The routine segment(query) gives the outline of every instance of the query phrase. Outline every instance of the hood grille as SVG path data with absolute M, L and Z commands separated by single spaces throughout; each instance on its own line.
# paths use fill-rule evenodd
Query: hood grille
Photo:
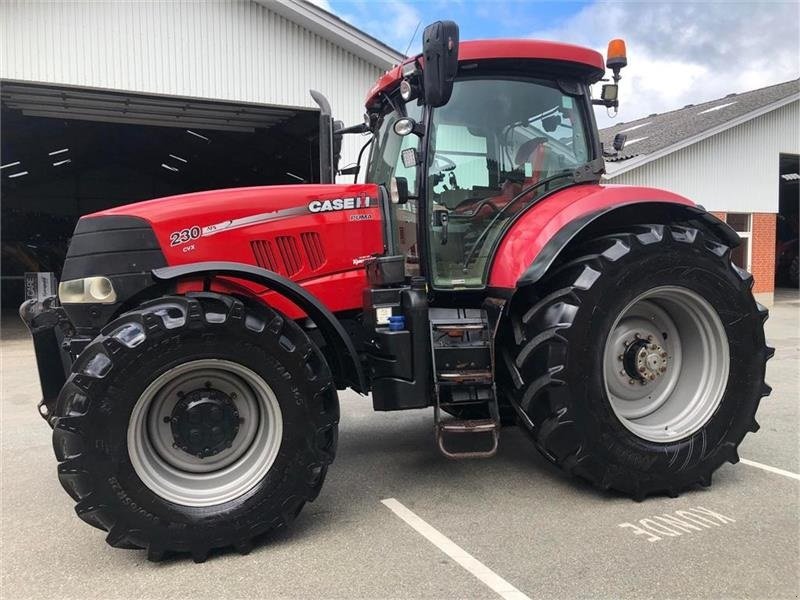
M 301 233 L 299 242 L 297 236 L 278 236 L 271 240 L 254 240 L 250 242 L 255 261 L 258 266 L 289 277 L 294 276 L 305 268 L 311 271 L 316 271 L 322 268 L 327 260 L 322 242 L 318 233 L 314 232 Z
M 309 261 L 310 268 L 315 271 L 321 268 L 326 263 L 326 258 L 322 244 L 318 233 L 314 232 L 309 232 L 307 233 L 302 233 L 301 238 L 305 253 Z
M 251 246 L 257 265 L 263 268 L 279 273 L 283 273 L 283 271 L 279 266 L 274 253 L 272 243 L 266 240 L 255 240 L 251 242 Z

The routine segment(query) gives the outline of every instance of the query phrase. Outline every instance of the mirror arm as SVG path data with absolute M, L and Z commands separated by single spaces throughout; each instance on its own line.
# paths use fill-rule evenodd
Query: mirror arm
M 380 96 L 381 96 L 385 99 L 395 112 L 396 112 L 402 117 L 407 116 L 404 103 L 397 104 L 391 97 L 384 92 L 381 92 Z
M 366 133 L 370 131 L 369 127 L 364 123 L 359 123 L 359 124 L 347 127 L 340 128 L 334 131 L 334 135 L 341 135 L 357 133 L 360 134 Z
M 610 108 L 618 108 L 619 102 L 618 100 L 614 100 L 592 99 L 592 105 L 599 105 L 604 106 Z

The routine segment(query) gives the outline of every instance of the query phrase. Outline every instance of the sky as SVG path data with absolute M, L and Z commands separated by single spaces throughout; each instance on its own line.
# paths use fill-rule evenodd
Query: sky
M 743 2 L 611 2 L 508 0 L 310 0 L 401 52 L 419 53 L 421 32 L 425 25 L 440 19 L 454 20 L 460 25 L 460 39 L 501 38 L 535 38 L 561 41 L 591 47 L 604 53 L 609 39 L 620 37 L 626 40 L 628 65 L 622 72 L 619 115 L 611 121 L 602 107 L 597 108 L 598 124 L 603 127 L 682 107 L 800 77 L 800 1 Z M 419 29 L 412 41 L 412 34 L 419 23 Z

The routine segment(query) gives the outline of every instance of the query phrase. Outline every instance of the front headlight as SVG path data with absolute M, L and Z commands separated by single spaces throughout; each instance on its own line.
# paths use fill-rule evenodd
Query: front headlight
M 89 303 L 112 304 L 116 302 L 117 298 L 112 282 L 108 277 L 98 276 L 60 282 L 58 292 L 59 301 L 63 304 L 76 303 Z

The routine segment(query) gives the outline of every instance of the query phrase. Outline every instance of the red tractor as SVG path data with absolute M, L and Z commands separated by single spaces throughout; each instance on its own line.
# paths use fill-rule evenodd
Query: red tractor
M 24 303 L 20 312 L 32 332 L 44 398 L 38 408 L 52 427 L 59 481 L 76 503 L 78 517 L 105 531 L 112 547 L 146 549 L 150 560 L 181 551 L 202 562 L 210 550 L 231 546 L 245 553 L 260 534 L 290 523 L 318 495 L 337 448 L 338 389 L 370 393 L 375 411 L 434 408 L 436 445 L 449 458 L 488 457 L 496 453 L 502 424 L 520 424 L 548 460 L 602 490 L 616 489 L 637 499 L 711 483 L 711 475 L 724 461 L 737 462 L 737 447 L 748 431 L 757 431 L 755 412 L 769 389 L 763 380 L 770 353 L 762 328 L 768 312 L 752 298 L 752 276 L 730 263 L 730 250 L 741 242 L 734 231 L 688 199 L 662 190 L 602 184 L 604 161 L 592 105 L 615 108 L 625 45 L 615 40 L 606 62 L 614 77 L 593 101 L 589 86 L 605 77 L 603 56 L 592 50 L 554 42 L 523 40 L 459 42 L 456 24 L 438 21 L 424 31 L 423 52 L 385 73 L 367 95 L 365 124 L 346 128 L 333 120 L 321 95 L 321 184 L 218 190 L 147 201 L 82 217 L 76 226 L 56 297 Z M 333 184 L 341 135 L 372 134 L 364 184 Z

